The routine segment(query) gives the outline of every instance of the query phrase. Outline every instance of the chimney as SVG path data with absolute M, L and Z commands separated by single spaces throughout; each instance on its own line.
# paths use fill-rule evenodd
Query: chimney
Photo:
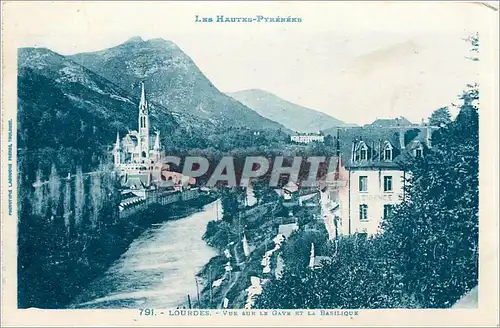
M 351 162 L 354 162 L 355 160 L 355 147 L 356 139 L 353 139 L 351 153 Z
M 379 139 L 378 148 L 378 160 L 381 161 L 382 159 L 382 139 Z
M 431 126 L 428 124 L 426 128 L 426 139 L 427 147 L 429 148 L 433 147 L 431 145 L 432 131 Z
M 399 135 L 400 147 L 401 149 L 405 149 L 405 147 L 404 132 L 403 128 L 400 128 L 399 131 Z

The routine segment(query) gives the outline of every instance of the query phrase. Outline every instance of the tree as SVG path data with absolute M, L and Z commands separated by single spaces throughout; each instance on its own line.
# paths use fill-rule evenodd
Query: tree
M 309 265 L 311 244 L 314 244 L 316 254 L 321 253 L 322 249 L 325 248 L 325 244 L 327 241 L 327 237 L 320 232 L 312 230 L 313 231 L 296 232 L 292 233 L 286 243 L 283 250 L 283 257 L 287 266 L 304 270 Z
M 405 188 L 406 198 L 382 224 L 383 233 L 374 238 L 364 239 L 353 237 L 339 238 L 338 251 L 330 263 L 317 270 L 305 270 L 285 256 L 285 272 L 282 279 L 269 282 L 256 302 L 257 308 L 448 308 L 478 283 L 478 113 L 477 102 L 479 95 L 478 85 L 470 85 L 461 97 L 463 104 L 456 119 L 433 134 L 433 147 L 424 159 L 412 163 Z M 307 249 L 311 246 L 308 242 L 302 248 Z
M 278 196 L 274 190 L 274 189 L 269 186 L 269 181 L 266 179 L 258 179 L 253 182 L 252 186 L 254 193 L 254 195 L 257 200 L 259 204 L 272 202 L 277 201 L 278 197 Z
M 75 216 L 74 221 L 75 219 L 75 228 L 78 229 L 83 221 L 83 217 L 85 206 L 86 206 L 85 201 L 86 196 L 85 193 L 85 189 L 83 173 L 81 167 L 78 167 L 77 170 L 75 180 L 75 196 L 74 204 L 75 202 L 74 208 Z
M 404 293 L 401 282 L 401 276 L 396 274 L 391 264 L 381 260 L 382 250 L 379 243 L 374 239 L 359 238 L 355 236 L 351 236 L 338 240 L 338 254 L 332 257 L 331 261 L 324 262 L 321 268 L 313 270 L 290 266 L 285 258 L 285 272 L 281 280 L 275 280 L 265 285 L 262 294 L 256 299 L 256 308 L 307 309 L 319 309 L 330 308 L 343 309 L 366 308 L 414 308 L 419 306 L 414 298 Z
M 239 187 L 235 187 L 231 188 L 227 187 L 222 187 L 221 201 L 223 212 L 223 219 L 231 223 L 236 216 L 237 216 L 241 206 L 244 195 L 245 195 Z
M 471 56 L 464 57 L 473 61 L 479 61 L 479 58 L 477 54 L 479 53 L 479 35 L 477 32 L 473 35 L 471 35 L 463 40 L 471 44 L 472 48 L 469 51 L 473 53 L 475 53 Z
M 59 176 L 58 175 L 57 170 L 54 164 L 53 163 L 51 170 L 51 174 L 50 174 L 48 183 L 49 183 L 50 196 L 51 212 L 51 213 L 54 218 L 57 214 L 57 211 L 59 203 L 60 195 L 60 185 L 61 185 Z
M 421 131 L 421 130 L 417 128 L 413 128 L 415 129 L 412 129 L 405 131 L 404 135 L 404 139 L 405 145 L 406 145 L 416 138 L 417 137 Z
M 330 147 L 335 146 L 335 139 L 331 136 L 333 135 L 327 134 L 329 135 L 325 136 L 324 140 L 324 144 L 325 146 L 329 146 Z
M 449 307 L 465 293 L 477 285 L 478 269 L 478 136 L 478 115 L 475 103 L 479 96 L 477 86 L 470 85 L 461 97 L 464 103 L 455 121 L 433 134 L 433 148 L 424 161 L 418 163 L 411 170 L 411 177 L 407 182 L 407 192 L 409 199 L 396 207 L 395 211 L 383 224 L 384 233 L 381 238 L 388 257 L 397 263 L 397 271 L 404 275 L 404 287 L 407 293 L 414 295 L 423 307 L 436 308 Z
M 429 118 L 429 124 L 432 126 L 437 126 L 441 127 L 446 125 L 450 123 L 451 121 L 451 116 L 448 107 L 441 107 L 433 112 Z

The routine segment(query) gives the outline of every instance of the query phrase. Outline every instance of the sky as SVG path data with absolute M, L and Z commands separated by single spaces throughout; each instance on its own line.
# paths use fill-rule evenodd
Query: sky
M 46 47 L 63 55 L 99 50 L 117 45 L 134 36 L 139 36 L 144 39 L 161 38 L 175 42 L 196 64 L 218 89 L 224 92 L 233 92 L 246 89 L 263 89 L 291 102 L 323 112 L 349 123 L 366 124 L 376 119 L 403 116 L 416 123 L 429 116 L 433 110 L 457 102 L 457 97 L 468 83 L 477 82 L 480 63 L 465 59 L 471 46 L 461 39 L 486 28 L 484 17 L 495 11 L 476 3 L 356 2 L 284 2 L 280 3 L 252 2 L 192 2 L 184 3 L 145 2 L 140 4 L 132 2 L 23 2 L 4 4 L 4 35 L 19 47 Z M 259 15 L 271 17 L 302 17 L 302 23 L 195 23 L 195 15 L 210 17 L 221 15 L 229 17 L 245 17 Z

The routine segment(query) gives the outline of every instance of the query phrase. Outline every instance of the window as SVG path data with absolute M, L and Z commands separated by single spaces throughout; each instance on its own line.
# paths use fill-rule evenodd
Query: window
M 358 149 L 360 151 L 356 151 L 356 160 L 367 160 L 368 158 L 368 148 L 366 144 L 362 141 L 360 141 Z
M 422 157 L 423 153 L 422 154 L 422 149 L 416 149 L 415 152 L 415 156 L 418 157 Z
M 384 159 L 387 160 L 392 160 L 392 153 L 391 149 L 387 148 L 385 150 Z
M 384 160 L 389 161 L 393 160 L 392 159 L 392 152 L 393 148 L 391 144 L 390 143 L 386 141 L 385 143 L 383 155 Z
M 367 156 L 367 152 L 366 149 L 361 149 L 360 154 L 360 160 L 366 160 Z
M 387 192 L 392 191 L 393 189 L 392 180 L 392 176 L 384 176 L 384 191 Z
M 363 204 L 359 205 L 359 216 L 360 220 L 368 220 L 367 212 L 368 206 L 367 204 Z
M 366 192 L 368 188 L 367 187 L 368 177 L 366 176 L 360 176 L 359 179 L 359 191 L 362 192 Z
M 392 211 L 392 206 L 394 206 L 390 204 L 386 204 L 385 206 L 384 204 L 384 209 L 383 218 L 386 219 L 387 219 L 390 214 Z

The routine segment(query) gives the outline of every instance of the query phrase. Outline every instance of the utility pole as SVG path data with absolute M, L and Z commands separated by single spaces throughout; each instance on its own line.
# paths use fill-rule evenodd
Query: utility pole
M 212 306 L 212 300 L 213 302 L 212 295 L 212 280 L 211 271 L 211 267 L 209 267 L 209 275 L 210 291 L 210 299 L 209 308 L 213 307 Z
M 189 293 L 187 297 L 188 299 L 188 305 L 189 309 L 192 309 L 190 296 Z

